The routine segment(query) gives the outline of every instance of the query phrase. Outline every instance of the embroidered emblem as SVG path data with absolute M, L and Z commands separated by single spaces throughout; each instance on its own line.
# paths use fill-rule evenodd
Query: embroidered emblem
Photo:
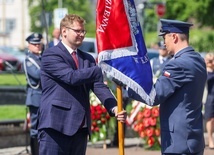
M 32 63 L 29 61 L 28 60 L 26 64 L 28 67 L 32 66 Z
M 34 37 L 37 38 L 38 38 L 39 34 L 38 33 L 34 33 Z
M 139 23 L 137 17 L 137 12 L 134 5 L 132 5 L 128 0 L 128 11 L 131 24 L 131 28 L 133 32 L 135 35 L 139 33 L 140 33 L 138 29 Z

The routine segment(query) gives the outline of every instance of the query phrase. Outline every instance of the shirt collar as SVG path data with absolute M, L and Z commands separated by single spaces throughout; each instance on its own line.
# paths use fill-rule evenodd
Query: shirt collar
M 71 48 L 62 41 L 62 43 L 71 55 L 75 50 L 77 53 L 77 49 L 73 49 Z
M 56 38 L 53 38 L 53 40 L 54 46 L 58 44 L 60 40 Z

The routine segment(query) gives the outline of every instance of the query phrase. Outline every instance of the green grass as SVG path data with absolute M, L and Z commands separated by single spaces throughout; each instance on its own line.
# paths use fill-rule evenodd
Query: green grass
M 25 119 L 26 117 L 26 106 L 24 105 L 0 105 L 0 120 L 4 120 L 17 119 Z
M 26 106 L 24 105 L 0 105 L 0 120 L 20 119 L 25 119 L 26 115 Z M 0 86 L 26 86 L 26 81 L 25 74 L 15 74 L 15 76 L 12 74 L 8 73 L 6 74 L 0 74 Z
M 9 74 L 9 73 L 7 74 L 0 74 L 0 87 L 1 85 L 6 86 L 25 86 L 26 84 L 26 79 L 25 74 L 15 74 L 15 77 L 13 74 Z

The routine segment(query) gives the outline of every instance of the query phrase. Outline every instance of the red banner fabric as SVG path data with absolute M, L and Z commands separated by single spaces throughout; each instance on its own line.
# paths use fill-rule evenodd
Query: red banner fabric
M 98 52 L 100 52 L 106 50 L 110 50 L 119 48 L 132 46 L 132 41 L 130 31 L 130 26 L 127 17 L 124 5 L 123 0 L 99 0 L 97 3 L 97 18 L 96 22 L 97 30 L 97 40 L 103 40 L 97 42 L 98 44 Z

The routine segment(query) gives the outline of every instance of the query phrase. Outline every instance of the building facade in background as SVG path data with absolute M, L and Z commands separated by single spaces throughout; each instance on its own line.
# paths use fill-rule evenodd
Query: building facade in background
M 25 39 L 30 33 L 30 19 L 28 11 L 28 0 L 0 0 L 0 46 L 12 46 L 17 47 L 21 49 L 23 49 L 27 46 L 26 43 Z

